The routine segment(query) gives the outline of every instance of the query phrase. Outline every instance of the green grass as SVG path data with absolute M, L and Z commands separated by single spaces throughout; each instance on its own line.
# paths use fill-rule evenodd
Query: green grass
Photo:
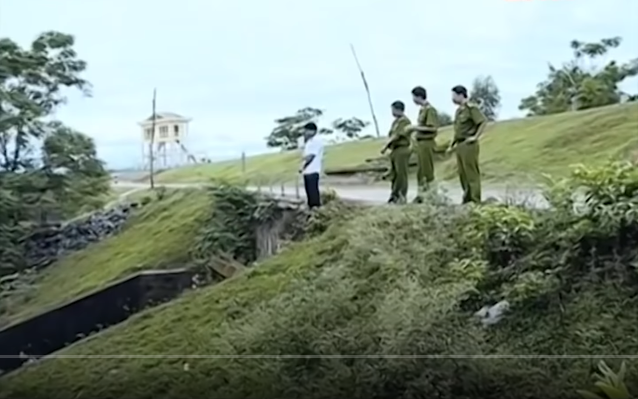
M 109 204 L 114 201 L 119 200 L 120 196 L 132 190 L 130 189 L 132 188 L 124 187 L 120 187 L 114 186 L 116 187 L 112 187 L 108 194 L 105 195 L 105 199 L 104 200 L 105 204 Z
M 595 164 L 622 157 L 635 157 L 638 149 L 638 102 L 550 116 L 519 119 L 499 122 L 489 127 L 481 147 L 481 165 L 485 180 L 499 181 L 534 180 L 544 173 L 556 175 L 566 175 L 570 165 L 580 163 Z M 247 158 L 244 172 L 240 159 L 216 163 L 191 166 L 164 172 L 158 175 L 157 180 L 164 183 L 177 182 L 201 182 L 211 178 L 248 179 L 255 183 L 266 184 L 292 180 L 296 174 L 300 158 L 299 151 L 260 155 Z M 383 140 L 365 140 L 328 146 L 325 156 L 325 169 L 335 169 L 363 166 L 366 159 L 378 157 Z M 439 163 L 437 169 L 438 179 L 450 179 L 455 177 L 455 166 L 453 158 Z M 443 143 L 451 138 L 451 128 L 445 128 L 439 135 L 438 142 Z
M 34 288 L 6 299 L 6 311 L 1 317 L 10 322 L 18 321 L 77 297 L 107 284 L 112 281 L 141 270 L 180 267 L 188 258 L 188 251 L 210 206 L 209 198 L 202 190 L 181 190 L 169 194 L 161 201 L 153 201 L 136 214 L 122 233 L 65 257 L 45 269 L 36 279 Z
M 220 284 L 191 292 L 168 304 L 143 312 L 124 323 L 61 351 L 60 355 L 92 356 L 88 358 L 48 358 L 1 380 L 0 398 L 220 398 L 397 398 L 433 397 L 441 399 L 498 398 L 502 397 L 564 399 L 575 398 L 574 389 L 590 386 L 591 359 L 418 359 L 389 357 L 399 355 L 589 355 L 638 353 L 638 302 L 634 286 L 591 273 L 582 276 L 584 265 L 605 264 L 615 256 L 608 239 L 596 224 L 571 224 L 571 214 L 544 215 L 515 208 L 485 207 L 467 211 L 427 206 L 383 207 L 348 219 L 317 238 L 291 246 L 255 268 Z M 500 325 L 484 329 L 471 315 L 490 298 L 497 300 L 504 295 L 513 300 L 513 310 Z M 495 240 L 505 239 L 519 258 L 500 274 L 498 260 L 485 261 L 504 249 L 487 245 L 489 231 Z M 577 243 L 595 238 L 605 245 L 594 255 L 580 252 Z M 369 355 L 361 358 L 283 358 L 276 355 L 355 355 Z M 567 286 L 558 297 L 553 290 L 555 272 Z M 630 363 L 628 382 L 636 377 L 635 363 Z M 270 355 L 258 360 L 240 355 Z M 147 236 L 150 225 L 137 234 Z M 560 230 L 560 241 L 551 235 Z M 153 239 L 153 251 L 161 248 Z M 563 278 L 576 273 L 578 279 Z M 188 359 L 187 355 L 209 356 Z M 635 248 L 627 246 L 625 256 Z M 116 354 L 127 358 L 107 358 Z

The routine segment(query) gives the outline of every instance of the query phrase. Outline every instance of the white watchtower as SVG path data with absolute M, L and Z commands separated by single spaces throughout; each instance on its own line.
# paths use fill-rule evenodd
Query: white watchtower
M 189 162 L 195 163 L 196 159 L 188 152 L 184 144 L 187 136 L 190 119 L 175 113 L 167 112 L 156 113 L 155 122 L 155 133 L 153 138 L 152 124 L 153 116 L 148 117 L 143 121 L 138 123 L 141 128 L 142 140 L 142 151 L 143 167 L 145 170 L 150 168 L 151 154 L 151 141 L 153 144 L 153 149 L 154 167 L 158 169 L 164 169 L 183 165 Z

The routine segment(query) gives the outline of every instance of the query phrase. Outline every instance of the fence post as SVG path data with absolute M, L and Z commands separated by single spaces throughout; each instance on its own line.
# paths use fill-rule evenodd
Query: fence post
M 243 174 L 245 174 L 246 170 L 246 155 L 244 151 L 242 151 L 241 158 L 242 175 Z
M 281 196 L 284 197 L 285 197 L 285 187 L 283 182 L 282 182 L 280 187 L 281 189 Z

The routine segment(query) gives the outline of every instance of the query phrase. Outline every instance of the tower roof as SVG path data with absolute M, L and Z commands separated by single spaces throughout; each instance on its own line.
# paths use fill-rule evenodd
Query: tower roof
M 176 113 L 170 112 L 160 112 L 156 113 L 156 120 L 165 119 L 183 119 L 185 120 L 189 118 L 187 118 L 183 116 Z M 152 121 L 153 117 L 153 115 L 152 115 L 145 119 L 145 121 Z

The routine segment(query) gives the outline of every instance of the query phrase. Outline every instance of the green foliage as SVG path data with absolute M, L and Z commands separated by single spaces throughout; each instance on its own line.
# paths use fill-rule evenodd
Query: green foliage
M 194 249 L 193 254 L 194 258 L 204 260 L 214 257 L 229 258 L 243 264 L 250 264 L 257 259 L 256 236 L 256 230 L 259 225 L 270 222 L 280 214 L 275 200 L 262 196 L 258 193 L 248 191 L 241 187 L 222 181 L 217 181 L 209 190 L 214 205 L 197 244 Z
M 72 36 L 56 32 L 45 32 L 37 37 L 28 48 L 22 48 L 8 38 L 0 38 L 0 225 L 0 257 L 2 261 L 1 274 L 23 269 L 21 241 L 33 225 L 50 218 L 59 219 L 102 206 L 109 188 L 109 179 L 101 161 L 97 159 L 94 142 L 88 137 L 65 127 L 59 122 L 50 120 L 50 116 L 65 100 L 63 91 L 67 88 L 76 88 L 88 96 L 89 84 L 80 76 L 86 68 L 86 63 L 78 58 L 73 48 L 75 40 Z M 36 145 L 41 145 L 41 159 L 34 157 Z
M 81 133 L 66 127 L 57 122 L 52 125 L 54 130 L 44 138 L 42 149 L 42 156 L 43 168 L 48 174 L 50 182 L 49 188 L 53 201 L 60 209 L 61 217 L 71 217 L 80 210 L 90 211 L 101 207 L 103 203 L 102 196 L 108 193 L 110 189 L 110 176 L 101 160 L 97 158 L 97 153 L 93 139 Z
M 277 119 L 275 121 L 276 126 L 266 138 L 266 144 L 268 147 L 279 148 L 286 150 L 293 150 L 298 148 L 299 141 L 303 136 L 303 127 L 306 123 L 313 122 L 317 122 L 323 115 L 324 111 L 316 108 L 307 107 L 299 110 L 293 115 Z M 319 134 L 330 134 L 334 131 L 326 128 L 321 128 Z
M 549 65 L 549 73 L 546 81 L 539 83 L 535 94 L 522 100 L 519 109 L 528 111 L 528 116 L 553 114 L 573 110 L 586 109 L 619 103 L 625 97 L 629 97 L 633 95 L 621 92 L 618 88 L 619 84 L 628 78 L 638 75 L 638 57 L 622 64 L 614 59 L 602 67 L 591 68 L 591 62 L 620 46 L 622 40 L 618 37 L 614 37 L 600 40 L 599 42 L 589 43 L 573 40 L 570 45 L 573 52 L 573 59 L 559 68 Z
M 24 319 L 47 308 L 69 301 L 95 289 L 101 288 L 113 281 L 133 274 L 140 271 L 153 269 L 157 270 L 184 267 L 190 263 L 189 251 L 197 241 L 197 236 L 212 206 L 210 200 L 202 190 L 192 190 L 182 189 L 167 192 L 166 197 L 161 201 L 152 201 L 132 217 L 124 230 L 117 235 L 64 257 L 44 270 L 37 273 L 29 291 L 12 295 L 1 302 L 5 309 L 0 316 L 0 321 L 15 321 Z
M 481 170 L 484 182 L 503 184 L 510 183 L 517 187 L 538 182 L 545 173 L 560 177 L 569 176 L 571 165 L 585 161 L 590 165 L 601 165 L 609 160 L 634 159 L 638 158 L 638 120 L 635 116 L 638 111 L 638 103 L 630 103 L 576 112 L 569 112 L 540 117 L 501 121 L 489 125 L 481 144 Z M 248 156 L 243 162 L 239 159 L 189 166 L 161 172 L 156 180 L 162 183 L 175 183 L 206 182 L 212 176 L 231 180 L 240 179 L 249 180 L 253 185 L 265 181 L 265 176 L 270 177 L 270 181 L 291 183 L 298 179 L 298 169 L 301 156 L 297 150 Z M 366 161 L 377 157 L 385 139 L 353 140 L 325 147 L 324 162 L 326 173 L 330 175 L 335 172 L 367 173 L 373 165 Z M 458 176 L 455 157 L 439 157 L 436 167 L 437 181 L 445 181 L 457 186 Z M 437 138 L 438 147 L 443 149 L 452 136 L 452 128 L 447 127 L 440 129 Z
M 497 119 L 498 111 L 500 106 L 501 98 L 499 90 L 494 80 L 491 76 L 478 76 L 473 82 L 470 92 L 470 101 L 476 103 L 488 120 L 493 121 Z
M 598 372 L 593 375 L 595 381 L 593 390 L 578 390 L 577 392 L 585 399 L 631 399 L 631 396 L 624 381 L 627 371 L 627 367 L 625 362 L 621 362 L 620 370 L 616 373 L 602 360 L 598 365 Z
M 367 122 L 355 117 L 347 119 L 339 118 L 332 123 L 334 131 L 341 132 L 348 139 L 354 139 L 359 138 L 360 133 L 364 129 L 371 123 Z
M 307 238 L 315 237 L 321 235 L 329 229 L 337 230 L 347 220 L 361 213 L 363 210 L 360 206 L 341 200 L 335 197 L 330 199 L 327 196 L 322 199 L 324 205 L 310 213 L 304 221 L 300 228 L 303 232 L 303 236 Z
M 638 235 L 631 231 L 637 224 L 630 207 L 614 208 L 612 203 L 629 203 L 637 178 L 628 164 L 616 163 L 601 167 L 577 168 L 567 181 L 553 182 L 547 193 L 570 191 L 570 195 L 548 195 L 552 206 L 544 211 L 505 205 L 459 207 L 442 204 L 352 209 L 323 224 L 318 221 L 343 204 L 336 199 L 315 213 L 318 227 L 309 240 L 289 245 L 280 254 L 226 282 L 198 290 L 162 308 L 152 310 L 62 353 L 66 355 L 129 354 L 129 359 L 96 359 L 87 373 L 85 359 L 59 358 L 39 363 L 4 378 L 0 397 L 66 397 L 71 392 L 78 397 L 206 397 L 215 398 L 282 397 L 326 398 L 339 397 L 469 399 L 479 397 L 495 399 L 504 397 L 561 399 L 574 398 L 590 376 L 590 359 L 538 358 L 548 354 L 614 354 L 638 352 L 636 280 L 632 262 L 638 255 Z M 219 187 L 214 197 L 226 216 L 238 215 L 237 231 L 242 232 L 255 215 L 238 211 L 241 205 L 255 210 L 256 201 L 230 187 Z M 486 327 L 475 321 L 474 312 L 503 298 L 512 304 L 509 311 L 498 324 Z M 613 377 L 603 370 L 593 394 L 623 390 Z M 627 390 L 637 389 L 638 367 L 630 360 L 619 374 L 626 379 Z M 210 357 L 192 359 L 134 357 L 148 354 L 179 355 L 203 353 Z M 235 240 L 219 237 L 217 242 L 231 252 L 244 248 Z M 214 222 L 230 233 L 225 215 L 218 214 Z M 622 243 L 610 239 L 622 233 L 625 237 Z M 268 355 L 258 359 L 242 355 Z M 602 217 L 611 214 L 612 224 Z M 449 354 L 468 356 L 448 358 Z
M 244 187 L 217 179 L 208 191 L 213 206 L 192 250 L 192 256 L 196 263 L 203 264 L 220 261 L 250 266 L 258 257 L 258 231 L 261 226 L 275 228 L 276 223 L 285 219 L 284 210 L 276 200 L 256 192 L 247 191 Z M 323 207 L 312 212 L 291 209 L 294 217 L 286 221 L 279 240 L 283 242 L 300 240 L 304 238 L 320 235 L 333 225 L 336 220 L 352 212 L 355 206 L 341 202 L 334 192 L 322 192 Z
M 276 119 L 275 122 L 276 126 L 266 138 L 267 147 L 280 148 L 284 150 L 293 150 L 298 148 L 300 139 L 303 137 L 303 127 L 306 123 L 313 122 L 318 123 L 325 112 L 320 109 L 308 107 L 298 110 L 294 115 Z M 358 139 L 360 134 L 370 123 L 355 117 L 345 119 L 342 118 L 335 119 L 332 124 L 332 129 L 323 127 L 319 127 L 319 134 L 330 135 L 336 131 L 342 133 L 344 139 Z
M 157 200 L 161 201 L 162 200 L 166 197 L 167 192 L 167 188 L 165 186 L 162 186 L 155 188 L 155 190 L 154 190 Z
M 439 112 L 438 116 L 440 125 L 442 127 L 449 126 L 453 124 L 453 120 L 452 116 L 444 112 Z

